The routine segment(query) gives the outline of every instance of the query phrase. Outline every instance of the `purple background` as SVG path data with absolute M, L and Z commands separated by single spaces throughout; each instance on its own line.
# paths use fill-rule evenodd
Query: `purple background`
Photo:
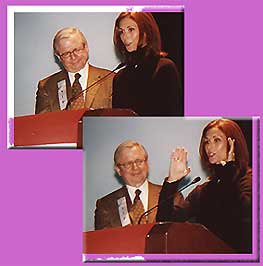
M 82 199 L 82 151 L 78 150 L 6 150 L 7 82 L 6 78 L 7 58 L 6 31 L 7 5 L 37 5 L 82 4 L 105 4 L 109 1 L 86 1 L 82 0 L 70 1 L 32 1 L 2 1 L 0 18 L 1 36 L 0 49 L 1 47 L 0 108 L 1 133 L 0 138 L 0 163 L 1 169 L 0 182 L 0 265 L 81 265 Z M 185 4 L 185 115 L 261 116 L 263 111 L 262 95 L 263 83 L 263 15 L 263 0 L 187 0 L 183 1 L 155 1 L 153 5 Z M 116 5 L 150 5 L 154 1 L 112 1 Z M 262 121 L 260 125 L 262 131 Z M 249 263 L 255 265 L 259 263 Z

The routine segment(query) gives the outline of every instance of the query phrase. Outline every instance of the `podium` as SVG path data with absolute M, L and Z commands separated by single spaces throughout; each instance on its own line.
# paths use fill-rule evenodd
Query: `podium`
M 125 227 L 119 227 L 87 232 L 83 232 L 83 254 L 166 254 L 221 254 L 234 253 L 236 252 L 202 225 L 188 222 L 180 223 L 175 223 L 165 222 L 167 223 L 162 223 L 139 225 L 129 225 Z
M 45 146 L 49 147 L 56 146 L 82 148 L 82 118 L 85 116 L 134 116 L 137 114 L 128 109 L 110 109 L 99 109 L 93 110 L 87 109 L 71 110 L 45 113 L 33 115 L 16 117 L 14 119 L 14 137 L 13 139 L 14 147 L 34 147 Z

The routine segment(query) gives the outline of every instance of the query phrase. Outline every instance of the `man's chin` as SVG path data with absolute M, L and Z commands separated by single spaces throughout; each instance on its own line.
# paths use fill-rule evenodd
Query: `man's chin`
M 135 176 L 135 178 L 138 184 L 139 182 L 141 185 L 145 182 L 145 178 L 143 178 L 140 176 Z
M 75 73 L 79 72 L 79 71 L 85 67 L 85 64 L 72 64 L 72 66 L 66 67 L 65 68 L 68 72 Z

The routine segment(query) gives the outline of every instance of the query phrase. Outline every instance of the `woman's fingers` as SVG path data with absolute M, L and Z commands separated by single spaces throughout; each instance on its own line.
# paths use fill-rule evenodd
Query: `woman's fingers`
M 184 147 L 180 148 L 178 147 L 174 150 L 173 150 L 172 154 L 172 158 L 177 161 L 181 161 L 186 162 L 187 158 L 187 151 Z
M 176 149 L 172 151 L 171 156 L 171 161 L 170 165 L 169 176 L 168 181 L 174 181 L 179 180 L 184 177 L 190 173 L 190 168 L 187 168 L 187 151 L 185 148 L 181 148 L 177 147 Z
M 235 139 L 231 139 L 229 136 L 228 140 L 229 146 L 228 161 L 235 161 L 235 156 L 234 147 Z

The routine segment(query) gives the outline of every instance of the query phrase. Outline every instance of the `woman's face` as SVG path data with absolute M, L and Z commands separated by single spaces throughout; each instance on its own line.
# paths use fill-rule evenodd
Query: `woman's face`
M 127 51 L 130 52 L 135 51 L 137 48 L 139 40 L 139 29 L 137 24 L 133 19 L 126 17 L 122 19 L 119 24 L 119 28 L 120 36 L 121 40 L 126 48 Z
M 227 160 L 228 146 L 227 138 L 225 134 L 219 129 L 215 127 L 208 130 L 204 138 L 205 151 L 207 155 L 210 164 L 217 164 L 221 162 L 221 161 L 225 161 Z

